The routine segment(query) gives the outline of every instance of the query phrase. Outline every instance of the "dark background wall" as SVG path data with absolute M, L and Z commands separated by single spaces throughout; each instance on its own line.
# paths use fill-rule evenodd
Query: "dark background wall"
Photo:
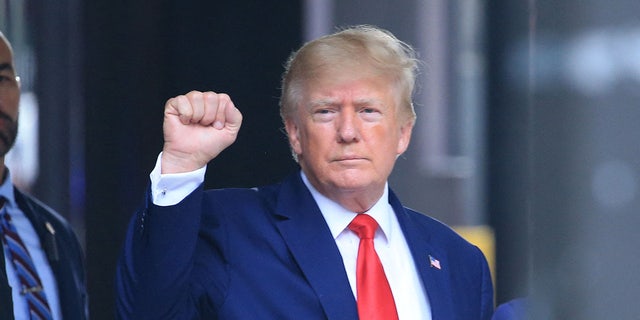
M 284 134 L 279 129 L 280 123 L 278 111 L 279 81 L 283 63 L 291 51 L 299 46 L 301 40 L 300 3 L 296 1 L 160 1 L 156 2 L 126 1 L 87 1 L 84 5 L 84 80 L 86 155 L 86 245 L 92 319 L 113 319 L 113 279 L 115 262 L 129 218 L 142 199 L 150 172 L 162 147 L 162 122 L 164 103 L 170 97 L 193 90 L 210 90 L 229 93 L 244 116 L 243 128 L 236 143 L 212 163 L 207 178 L 207 186 L 251 186 L 271 182 L 294 168 Z

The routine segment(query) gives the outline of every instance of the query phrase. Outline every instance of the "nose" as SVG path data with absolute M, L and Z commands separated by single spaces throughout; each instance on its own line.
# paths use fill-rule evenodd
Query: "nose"
M 356 142 L 360 140 L 360 127 L 357 116 L 356 112 L 349 110 L 343 110 L 340 114 L 336 122 L 337 128 L 338 141 L 341 143 L 349 143 Z

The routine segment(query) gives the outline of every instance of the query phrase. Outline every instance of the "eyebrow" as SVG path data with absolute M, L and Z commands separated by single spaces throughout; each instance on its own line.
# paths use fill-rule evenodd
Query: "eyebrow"
M 336 105 L 339 103 L 337 99 L 329 98 L 322 98 L 310 102 L 309 105 L 311 107 L 325 106 L 329 105 L 331 106 Z
M 354 102 L 357 105 L 378 105 L 382 106 L 384 105 L 383 101 L 377 98 L 362 98 L 360 99 L 355 99 Z
M 310 102 L 309 104 L 311 107 L 324 106 L 328 105 L 333 106 L 340 104 L 339 99 L 331 98 L 322 98 Z M 357 99 L 352 102 L 357 105 L 384 105 L 383 102 L 376 98 L 360 98 L 362 99 Z

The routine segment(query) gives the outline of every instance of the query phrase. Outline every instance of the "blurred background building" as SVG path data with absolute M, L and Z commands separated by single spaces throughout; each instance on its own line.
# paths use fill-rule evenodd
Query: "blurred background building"
M 160 1 L 156 2 L 0 0 L 0 28 L 12 41 L 23 86 L 19 140 L 8 164 L 20 185 L 65 215 L 82 238 L 87 257 L 92 319 L 113 319 L 113 273 L 129 218 L 140 202 L 156 157 L 162 146 L 162 109 L 167 98 L 195 89 L 228 92 L 246 117 L 238 141 L 216 160 L 207 174 L 207 187 L 252 186 L 273 182 L 295 168 L 281 126 L 278 111 L 279 81 L 285 59 L 305 41 L 347 25 L 371 24 L 386 28 L 418 49 L 423 66 L 414 100 L 418 117 L 411 147 L 399 160 L 390 182 L 405 204 L 443 221 L 482 246 L 492 263 L 498 304 L 520 296 L 532 296 L 534 319 L 636 319 L 640 309 L 631 299 L 640 295 L 638 240 L 640 159 L 640 89 L 640 2 L 633 0 L 577 0 L 547 1 L 525 0 L 434 0 Z

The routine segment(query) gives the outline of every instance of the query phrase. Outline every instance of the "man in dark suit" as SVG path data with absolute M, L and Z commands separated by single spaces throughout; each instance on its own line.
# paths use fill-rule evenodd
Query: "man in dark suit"
M 29 315 L 35 312 L 42 318 L 53 319 L 88 319 L 88 308 L 83 253 L 74 233 L 66 221 L 50 208 L 33 198 L 23 193 L 12 185 L 10 172 L 5 166 L 5 156 L 16 141 L 20 85 L 14 66 L 12 48 L 6 38 L 0 31 L 0 206 L 1 235 L 3 247 L 0 251 L 1 260 L 0 267 L 0 319 L 37 319 Z M 29 271 L 36 273 L 32 280 L 36 281 L 36 286 L 26 286 L 23 281 L 23 273 L 25 261 L 23 255 L 27 255 L 33 264 Z M 39 294 L 46 299 L 43 305 L 47 305 L 47 310 L 31 311 L 30 294 Z M 26 251 L 15 252 L 15 243 L 20 243 Z
M 167 100 L 164 113 L 164 147 L 150 176 L 151 186 L 143 207 L 133 216 L 117 271 L 117 313 L 123 319 L 490 319 L 493 309 L 493 294 L 489 270 L 482 252 L 440 222 L 404 207 L 386 183 L 396 160 L 408 147 L 415 117 L 411 100 L 417 63 L 413 49 L 386 31 L 368 26 L 357 26 L 307 43 L 289 58 L 283 78 L 281 113 L 293 155 L 302 168 L 278 184 L 250 189 L 203 190 L 202 184 L 207 163 L 235 141 L 243 117 L 227 94 L 195 91 Z

